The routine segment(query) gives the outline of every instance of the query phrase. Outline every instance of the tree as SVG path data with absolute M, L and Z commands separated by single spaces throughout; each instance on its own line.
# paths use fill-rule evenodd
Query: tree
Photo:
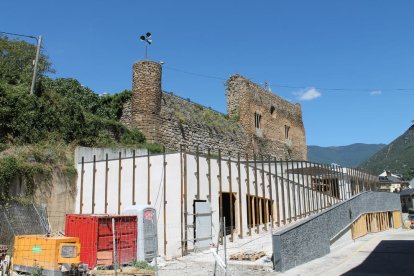
M 6 36 L 0 36 L 0 81 L 13 85 L 21 85 L 30 87 L 33 71 L 33 61 L 35 58 L 36 50 L 36 46 L 27 42 L 19 40 L 11 40 Z M 38 65 L 38 74 L 41 76 L 47 73 L 53 73 L 54 71 L 48 58 L 42 51 L 41 53 Z

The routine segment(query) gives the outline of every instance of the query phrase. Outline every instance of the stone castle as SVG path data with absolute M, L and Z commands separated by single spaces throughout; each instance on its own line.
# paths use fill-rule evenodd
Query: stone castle
M 226 154 L 256 154 L 271 155 L 280 159 L 307 160 L 307 149 L 301 108 L 300 104 L 293 104 L 239 75 L 233 75 L 227 81 L 227 114 L 223 114 L 170 93 L 162 91 L 161 85 L 162 71 L 162 65 L 152 61 L 139 61 L 133 65 L 133 87 L 131 100 L 125 103 L 121 121 L 130 127 L 138 129 L 143 132 L 149 142 L 156 142 L 163 145 L 168 149 L 178 150 L 181 144 L 187 145 L 189 150 L 195 152 L 197 147 L 199 151 L 205 151 L 209 148 L 213 151 L 220 149 Z

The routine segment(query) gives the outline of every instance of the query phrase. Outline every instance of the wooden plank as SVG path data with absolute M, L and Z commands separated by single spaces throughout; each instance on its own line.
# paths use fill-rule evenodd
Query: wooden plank
M 402 222 L 401 215 L 400 211 L 393 211 L 392 215 L 393 215 L 394 228 L 401 228 L 402 226 Z

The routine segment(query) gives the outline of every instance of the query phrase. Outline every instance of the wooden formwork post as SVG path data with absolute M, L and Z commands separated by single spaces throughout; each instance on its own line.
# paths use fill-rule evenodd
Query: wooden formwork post
M 359 176 L 359 172 L 356 168 L 355 171 L 354 169 L 355 173 L 358 185 L 357 184 L 358 190 L 357 188 L 357 193 L 360 193 L 362 189 L 361 180 Z
M 294 205 L 293 203 L 294 209 L 294 220 L 296 221 L 298 217 L 298 213 L 299 206 L 297 198 L 297 184 L 295 181 L 295 173 L 294 166 L 294 162 L 292 159 L 291 163 L 292 167 L 291 171 L 292 175 L 292 183 L 293 199 Z
M 363 171 L 364 178 L 366 190 L 369 191 L 370 189 L 368 174 L 367 173 Z
M 317 186 L 318 184 L 320 188 L 320 191 L 318 191 L 319 189 L 316 189 L 316 193 L 317 199 L 316 204 L 317 202 L 317 210 L 318 212 L 323 209 L 323 180 L 321 174 L 321 164 L 317 164 L 316 162 L 317 170 Z M 318 193 L 319 192 L 319 196 Z
M 237 156 L 237 169 L 238 173 L 237 180 L 238 184 L 239 202 L 239 238 L 243 239 L 243 232 L 242 207 L 242 195 L 241 182 L 241 178 L 240 159 L 240 153 L 238 153 Z
M 289 161 L 288 160 L 287 169 L 289 170 L 290 163 L 292 167 L 289 173 L 289 178 L 288 176 L 289 181 L 291 184 L 291 190 L 290 188 L 293 204 L 292 213 L 294 221 L 298 220 L 297 219 L 297 208 L 296 189 L 296 185 L 294 175 L 294 164 L 293 160 Z M 290 180 L 290 177 L 292 177 L 292 180 Z
M 305 218 L 308 213 L 309 213 L 307 208 L 306 199 L 306 193 L 305 180 L 304 173 L 305 173 L 303 165 L 303 161 L 300 161 L 301 168 L 302 184 L 302 188 L 303 206 L 303 215 Z M 309 197 L 308 200 L 309 202 Z
M 264 162 L 264 158 L 262 154 L 261 157 L 261 181 L 262 193 L 265 206 L 264 210 L 261 211 L 264 213 L 264 217 L 265 219 L 263 222 L 264 226 L 264 230 L 267 231 L 267 221 L 269 217 L 267 204 L 266 200 L 265 183 L 265 173 Z M 262 210 L 263 208 L 263 204 L 261 204 Z M 263 217 L 262 215 L 261 217 Z
M 293 175 L 297 175 L 297 186 L 298 202 L 299 218 L 301 218 L 303 214 L 302 209 L 302 202 L 301 197 L 302 199 L 301 192 L 301 186 L 302 186 L 300 182 L 299 166 L 299 162 L 297 161 L 295 161 L 296 165 L 296 173 Z M 295 179 L 294 176 L 293 179 Z
M 122 213 L 121 212 L 121 206 L 122 204 L 121 199 L 121 195 L 122 177 L 122 157 L 121 152 L 119 152 L 118 165 L 118 214 Z
M 197 144 L 196 149 L 196 176 L 197 188 L 196 199 L 199 200 L 200 198 L 200 188 L 199 165 L 199 147 Z
M 325 172 L 326 175 L 323 177 L 326 177 L 326 182 L 327 182 L 325 187 L 328 187 L 325 189 L 327 189 L 331 190 L 330 185 L 330 181 L 329 176 L 330 168 L 328 164 L 324 164 Z M 325 191 L 325 208 L 328 208 L 330 203 L 330 192 Z
M 321 199 L 321 193 L 318 194 L 318 187 L 320 179 L 319 178 L 319 164 L 315 163 L 312 163 L 314 176 L 313 194 L 314 196 L 314 206 L 313 210 L 317 212 L 319 212 L 321 204 L 320 197 Z
M 96 213 L 95 212 L 95 207 L 96 203 L 95 202 L 96 184 L 96 157 L 94 154 L 93 159 L 93 169 L 92 186 L 92 214 Z
M 136 152 L 137 151 L 133 150 L 133 157 L 132 174 L 132 205 L 136 205 L 135 196 L 135 189 L 136 169 Z
M 345 188 L 345 184 L 343 168 L 340 166 L 338 166 L 338 172 L 339 176 L 338 177 L 338 181 L 339 193 L 341 193 L 342 194 L 341 199 L 343 202 L 345 199 L 345 192 L 346 194 Z
M 221 161 L 221 151 L 222 150 L 218 149 L 218 161 L 217 159 L 218 165 L 218 175 L 217 175 L 219 183 L 219 216 L 221 222 L 223 217 L 222 202 L 223 204 L 222 195 L 222 178 Z
M 275 186 L 276 198 L 275 202 L 276 206 L 277 224 L 278 227 L 280 227 L 280 215 L 279 198 L 279 190 L 278 179 L 277 164 L 277 160 L 275 156 L 274 158 L 275 176 L 275 182 L 274 180 Z
M 359 173 L 357 169 L 354 170 L 356 179 L 358 184 L 357 186 L 357 190 L 356 194 L 359 194 L 361 192 L 361 188 L 362 184 L 361 186 L 361 181 L 359 177 Z
M 365 181 L 364 174 L 363 172 L 359 170 L 359 174 L 361 179 L 362 185 L 362 190 L 365 191 L 366 191 L 366 185 Z
M 183 196 L 184 190 L 184 181 L 183 170 L 184 172 L 183 163 L 183 145 L 180 145 L 180 204 L 181 210 L 180 214 L 181 226 L 181 248 L 182 256 L 184 256 L 184 230 L 183 232 L 184 226 L 184 210 L 183 206 L 184 202 L 184 194 Z
M 183 159 L 184 165 L 184 212 L 184 245 L 185 247 L 184 252 L 186 256 L 188 252 L 188 205 L 188 200 L 187 187 L 188 189 L 187 182 L 187 146 L 184 146 L 184 161 Z
M 84 213 L 83 212 L 83 198 L 84 182 L 84 172 L 85 174 L 84 165 L 84 158 L 82 155 L 81 166 L 81 176 L 80 193 L 80 209 L 80 214 Z
M 231 152 L 229 152 L 228 155 L 227 165 L 228 167 L 228 181 L 229 187 L 230 205 L 230 241 L 233 241 L 233 216 L 234 218 L 233 209 L 233 196 L 232 183 L 232 179 L 231 160 Z
M 166 153 L 166 149 L 164 145 L 163 148 L 163 212 L 164 234 L 164 255 L 167 255 L 167 248 L 166 250 L 167 242 L 166 222 L 167 220 L 167 194 L 166 196 L 167 190 L 167 175 L 166 168 L 167 170 Z
M 324 174 L 323 170 L 324 171 L 325 166 L 324 164 L 320 164 L 319 167 L 320 171 L 319 178 L 320 176 L 321 189 L 320 193 L 321 195 L 320 204 L 320 208 L 321 210 L 325 209 L 326 205 L 326 196 L 325 189 Z
M 315 164 L 308 161 L 306 163 L 306 168 L 311 168 L 309 169 L 309 173 L 308 180 L 310 177 L 310 199 L 311 197 L 310 208 L 309 208 L 313 214 L 317 208 L 315 208 L 317 199 L 315 193 L 314 193 L 316 182 L 316 171 Z
M 329 174 L 329 168 L 327 164 L 323 164 L 323 176 L 324 190 L 324 209 L 328 208 L 329 199 L 329 195 L 327 191 L 327 190 L 329 187 L 329 178 L 328 172 Z M 326 179 L 326 185 L 325 182 L 325 177 Z
M 308 173 L 307 171 L 308 163 L 306 160 L 304 163 L 305 167 L 304 169 L 306 172 L 306 178 L 307 196 L 307 215 L 310 215 L 311 213 L 311 204 L 312 202 L 310 186 Z
M 249 236 L 251 236 L 251 232 L 252 218 L 252 206 L 250 190 L 250 178 L 249 159 L 247 152 L 246 155 L 245 166 L 246 174 L 246 178 L 247 198 L 248 205 L 246 206 L 247 210 L 247 220 L 248 232 Z
M 285 187 L 284 183 L 285 181 L 284 176 L 283 161 L 281 158 L 280 162 L 281 168 L 281 185 L 282 201 L 282 205 L 283 223 L 286 224 L 287 224 L 286 212 L 285 199 Z
M 334 201 L 335 205 L 340 199 L 339 182 L 339 177 L 338 166 L 336 165 L 333 166 L 334 171 L 333 174 L 334 174 L 334 178 L 333 182 L 334 186 Z
M 208 186 L 208 193 L 209 191 L 208 198 L 211 203 L 211 155 L 210 148 L 208 148 L 207 155 L 207 164 L 208 170 L 207 174 Z
M 351 179 L 350 184 L 351 192 L 351 196 L 355 195 L 356 191 L 356 180 L 354 176 L 354 172 L 353 168 L 350 169 L 350 173 L 349 175 Z
M 257 161 L 255 153 L 254 155 L 254 171 L 255 195 L 255 209 L 256 209 L 260 216 L 260 211 L 258 204 L 259 204 L 258 191 L 258 185 L 257 166 Z M 253 213 L 253 217 L 256 222 L 256 220 L 258 221 L 256 225 L 256 233 L 258 233 L 260 232 L 260 228 L 259 226 L 260 222 L 260 218 L 261 217 L 257 218 L 256 215 L 256 211 L 254 212 Z
M 290 183 L 289 168 L 289 162 L 290 161 L 286 160 L 286 170 L 287 188 L 287 193 L 288 205 L 289 223 L 292 222 L 292 214 L 291 197 L 291 187 Z
M 331 207 L 334 203 L 334 194 L 333 177 L 333 171 L 332 164 L 331 164 L 327 166 L 328 170 L 328 176 L 329 190 L 330 190 L 329 195 L 330 201 L 329 199 L 329 204 Z
M 150 185 L 151 173 L 150 153 L 148 149 L 147 152 L 147 204 L 150 205 L 151 205 L 150 194 L 151 189 Z
M 273 198 L 272 181 L 272 174 L 271 163 L 271 159 L 269 155 L 268 157 L 268 167 L 269 171 L 267 175 L 268 177 L 268 181 L 269 185 L 268 186 L 270 198 L 271 210 L 270 209 L 271 215 L 270 217 L 271 221 L 271 228 L 275 227 L 274 226 L 274 205 Z
M 340 193 L 342 194 L 341 199 L 343 202 L 346 198 L 345 183 L 343 171 L 343 168 L 340 166 L 338 166 L 338 170 L 339 174 L 338 182 Z
M 105 161 L 105 190 L 104 207 L 104 211 L 106 215 L 108 212 L 107 207 L 108 209 L 108 181 L 109 165 L 108 154 L 106 154 Z

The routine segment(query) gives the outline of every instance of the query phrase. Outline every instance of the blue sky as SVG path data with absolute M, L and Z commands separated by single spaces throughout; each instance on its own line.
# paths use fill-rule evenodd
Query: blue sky
M 226 112 L 226 104 L 224 80 L 234 73 L 239 73 L 260 84 L 268 81 L 273 92 L 291 101 L 301 103 L 308 145 L 337 146 L 360 142 L 365 143 L 388 143 L 404 132 L 414 119 L 414 1 L 353 1 L 185 1 L 107 1 L 103 0 L 41 1 L 3 0 L 1 4 L 0 31 L 37 35 L 41 34 L 44 38 L 44 47 L 57 72 L 53 77 L 74 77 L 97 93 L 113 93 L 131 88 L 132 63 L 144 57 L 144 46 L 137 37 L 149 31 L 153 34 L 153 43 L 149 50 L 149 58 L 165 62 L 163 73 L 163 89 L 221 111 Z M 181 71 L 199 74 L 205 77 L 185 73 Z

